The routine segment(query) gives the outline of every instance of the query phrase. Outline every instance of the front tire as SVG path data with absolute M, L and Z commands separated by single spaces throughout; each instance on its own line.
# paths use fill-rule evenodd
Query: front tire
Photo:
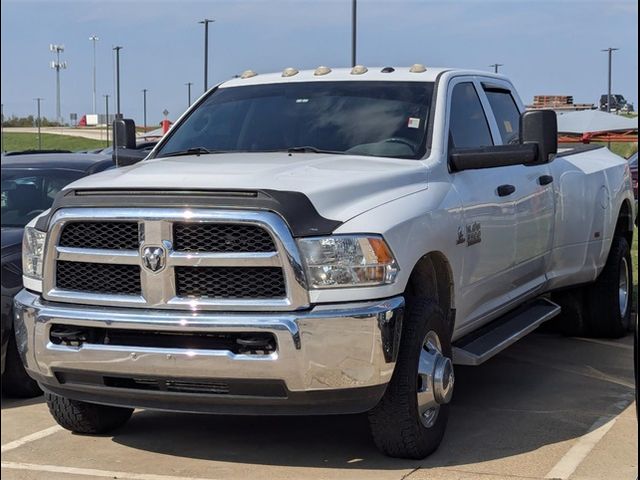
M 52 393 L 46 392 L 45 397 L 50 412 L 59 425 L 66 429 L 76 433 L 85 434 L 98 434 L 107 433 L 125 424 L 130 419 L 134 409 L 96 404 L 69 399 Z
M 589 288 L 588 301 L 589 323 L 591 334 L 596 337 L 617 338 L 624 336 L 628 332 L 631 322 L 631 317 L 633 282 L 632 263 L 628 242 L 623 236 L 614 237 L 605 267 L 594 284 Z
M 399 352 L 393 376 L 381 401 L 369 414 L 369 422 L 374 441 L 379 450 L 388 456 L 401 458 L 422 459 L 435 451 L 442 441 L 448 420 L 449 406 L 454 381 L 451 363 L 451 350 L 450 332 L 444 314 L 437 304 L 431 300 L 423 298 L 413 298 L 407 300 L 407 310 L 404 320 Z M 422 372 L 425 357 L 440 349 L 440 359 L 448 362 L 446 367 L 451 369 L 443 377 L 448 399 L 443 399 L 441 393 L 436 395 L 439 399 L 437 407 L 425 409 L 424 396 L 429 393 L 425 391 L 425 381 Z

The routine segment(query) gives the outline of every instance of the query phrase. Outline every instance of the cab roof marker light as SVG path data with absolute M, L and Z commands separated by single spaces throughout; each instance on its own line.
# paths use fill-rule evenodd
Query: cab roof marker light
M 391 73 L 395 71 L 396 70 L 392 67 L 384 67 L 383 69 L 382 67 L 381 73 Z
M 358 75 L 366 73 L 369 70 L 363 65 L 357 65 L 352 68 L 350 73 L 353 75 Z
M 299 73 L 300 72 L 296 69 L 292 67 L 287 67 L 289 68 L 285 68 L 282 73 L 282 77 L 290 77 L 295 75 Z
M 240 76 L 241 79 L 245 79 L 253 77 L 257 75 L 257 74 L 255 71 L 251 70 L 245 70 Z
M 318 66 L 314 72 L 315 77 L 316 76 L 320 76 L 325 75 L 331 72 L 331 68 L 330 68 L 326 66 Z
M 426 66 L 422 64 L 415 64 L 411 66 L 409 70 L 412 73 L 422 73 L 426 71 Z

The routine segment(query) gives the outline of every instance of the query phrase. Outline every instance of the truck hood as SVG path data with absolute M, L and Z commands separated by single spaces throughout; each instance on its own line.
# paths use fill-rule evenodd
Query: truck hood
M 321 215 L 329 219 L 344 221 L 377 206 L 427 187 L 427 170 L 421 161 L 359 156 L 306 153 L 246 153 L 212 154 L 150 159 L 128 167 L 113 169 L 78 180 L 67 187 L 77 189 L 138 189 L 251 190 L 266 189 L 301 192 L 307 196 Z

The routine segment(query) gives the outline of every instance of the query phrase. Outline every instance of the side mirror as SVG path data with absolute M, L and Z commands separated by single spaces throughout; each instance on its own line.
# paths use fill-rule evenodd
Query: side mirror
M 144 149 L 132 149 L 126 148 L 118 147 L 113 150 L 112 156 L 114 163 L 117 167 L 122 167 L 132 165 L 141 161 L 148 156 L 150 150 Z
M 555 112 L 551 110 L 536 110 L 524 112 L 520 118 L 520 143 L 524 145 L 529 144 L 533 144 L 537 145 L 537 152 L 536 159 L 529 164 L 536 165 L 545 164 L 551 161 L 558 150 L 558 140 L 557 117 Z

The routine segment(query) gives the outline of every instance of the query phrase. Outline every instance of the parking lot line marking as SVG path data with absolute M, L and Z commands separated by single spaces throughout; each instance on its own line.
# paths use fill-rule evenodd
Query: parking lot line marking
M 123 472 L 119 471 L 112 471 L 84 468 L 68 467 L 51 465 L 33 464 L 17 462 L 3 462 L 0 463 L 1 468 L 6 469 L 22 470 L 39 472 L 58 473 L 76 475 L 134 480 L 215 480 L 210 478 L 192 477 L 136 473 Z
M 579 466 L 593 449 L 613 426 L 616 422 L 618 416 L 632 401 L 625 399 L 616 403 L 613 407 L 614 413 L 610 413 L 601 417 L 593 423 L 586 434 L 581 437 L 549 472 L 545 477 L 547 479 L 555 479 L 566 480 L 576 471 Z
M 22 446 L 28 443 L 35 441 L 53 434 L 63 430 L 63 428 L 57 425 L 56 425 L 40 431 L 39 431 L 3 445 L 0 448 L 0 453 L 4 453 L 13 450 Z

